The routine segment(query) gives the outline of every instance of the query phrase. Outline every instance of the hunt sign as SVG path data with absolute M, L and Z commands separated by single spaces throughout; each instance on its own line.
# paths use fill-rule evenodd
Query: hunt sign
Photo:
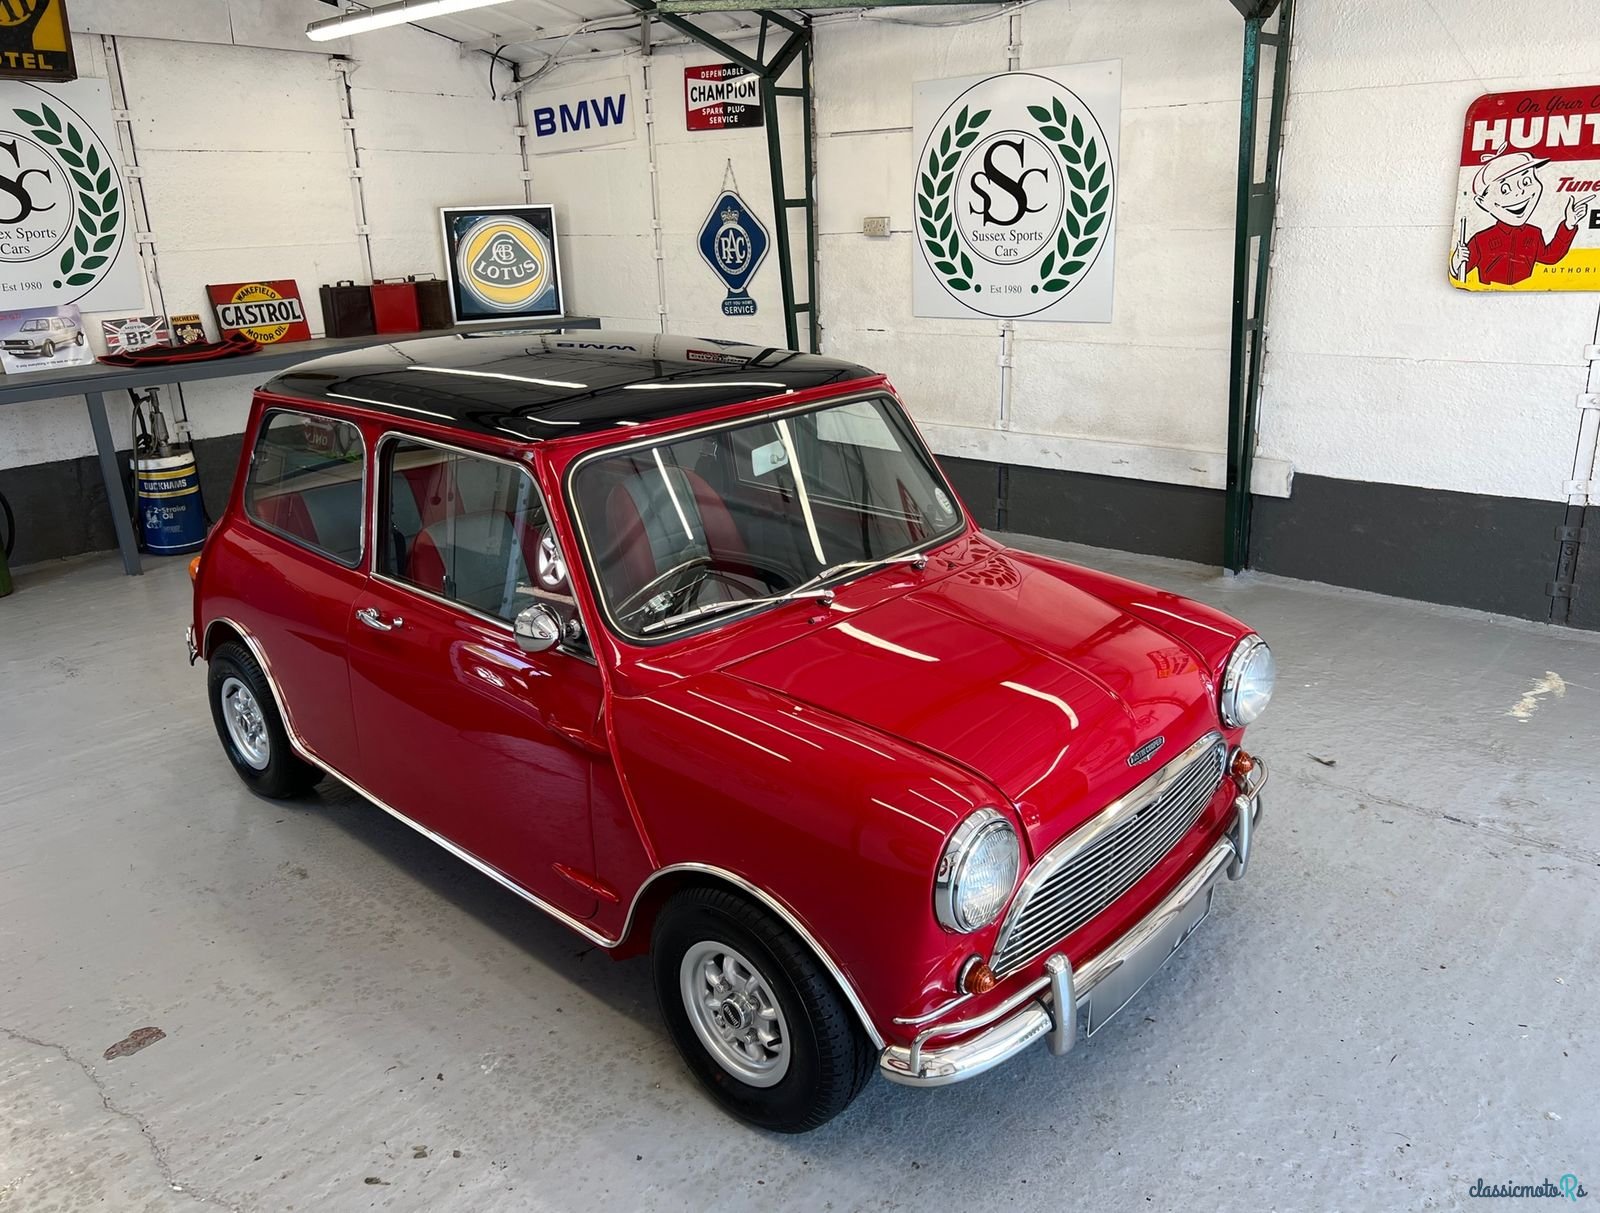
M 740 128 L 760 128 L 763 124 L 760 78 L 733 62 L 685 67 L 685 97 L 687 130 L 694 131 Z
M 918 316 L 1107 322 L 1111 320 L 1120 118 L 1120 61 L 919 83 L 915 88 L 916 169 L 914 206 L 919 255 L 914 258 L 913 311 Z
M 64 82 L 77 79 L 70 29 L 64 0 L 0 0 L 0 77 L 29 80 Z
M 1600 291 L 1600 84 L 1543 90 L 1482 95 L 1468 109 L 1463 137 L 1449 273 L 1451 284 L 1461 289 L 1484 291 Z

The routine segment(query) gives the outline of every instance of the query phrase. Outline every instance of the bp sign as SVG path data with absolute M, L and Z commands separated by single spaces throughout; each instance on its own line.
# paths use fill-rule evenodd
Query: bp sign
M 922 316 L 1094 321 L 1110 321 L 1120 98 L 1120 64 L 1113 62 L 918 84 L 916 94 L 918 153 L 914 206 L 919 255 L 914 260 L 914 312 Z
M 725 190 L 714 203 L 699 236 L 698 245 L 702 256 L 715 274 L 723 281 L 728 293 L 722 304 L 722 312 L 728 316 L 756 315 L 756 302 L 749 296 L 748 286 L 765 258 L 770 242 L 766 228 L 735 192 Z

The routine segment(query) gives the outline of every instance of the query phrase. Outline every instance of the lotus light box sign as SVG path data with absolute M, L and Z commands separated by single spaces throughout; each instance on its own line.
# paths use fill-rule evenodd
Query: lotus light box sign
M 0 308 L 54 307 L 76 304 L 84 311 L 131 311 L 145 305 L 142 270 L 131 228 L 124 184 L 117 163 L 115 131 L 104 81 L 85 80 L 43 85 L 0 80 Z
M 916 170 L 914 204 L 918 250 L 913 259 L 913 311 L 917 316 L 1109 322 L 1112 317 L 1114 241 L 1119 148 L 1121 61 L 1106 62 L 919 83 L 915 87 Z
M 443 208 L 441 214 L 453 316 L 458 323 L 551 317 L 563 315 L 562 285 L 557 248 L 554 210 L 550 205 L 517 205 Z

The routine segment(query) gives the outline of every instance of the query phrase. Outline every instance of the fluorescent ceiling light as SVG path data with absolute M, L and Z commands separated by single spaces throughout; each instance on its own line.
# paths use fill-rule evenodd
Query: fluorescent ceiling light
M 402 24 L 507 2 L 507 0 L 398 0 L 372 9 L 350 11 L 345 14 L 311 23 L 306 30 L 308 38 L 315 41 L 326 41 L 398 24 Z

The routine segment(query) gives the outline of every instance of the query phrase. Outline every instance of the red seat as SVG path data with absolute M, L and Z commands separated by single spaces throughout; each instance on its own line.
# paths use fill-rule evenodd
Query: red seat
M 600 566 L 618 570 L 610 579 L 612 596 L 620 598 L 629 595 L 669 569 L 681 555 L 697 548 L 714 557 L 743 558 L 747 550 L 736 524 L 724 501 L 704 478 L 687 469 L 671 468 L 673 482 L 688 487 L 687 495 L 655 490 L 649 494 L 656 538 L 655 544 L 636 495 L 640 479 L 661 484 L 660 476 L 652 470 L 636 474 L 612 487 L 606 501 L 606 519 L 609 542 Z
M 517 576 L 525 581 L 536 564 L 540 527 L 518 526 L 511 517 L 500 511 L 483 511 L 441 520 L 424 528 L 416 537 L 407 562 L 406 579 L 417 586 L 497 616 L 504 599 L 507 577 L 506 553 L 514 541 L 520 549 L 523 565 Z M 443 549 L 451 543 L 452 526 L 455 551 L 455 585 L 447 588 L 447 568 Z

